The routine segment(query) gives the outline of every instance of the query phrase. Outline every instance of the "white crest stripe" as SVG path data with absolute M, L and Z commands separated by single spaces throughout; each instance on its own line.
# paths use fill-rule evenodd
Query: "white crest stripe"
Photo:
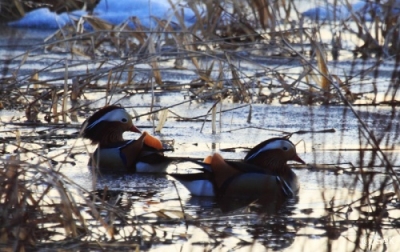
M 289 143 L 295 150 L 295 146 L 289 141 L 285 140 L 276 140 L 267 144 L 249 157 L 245 160 L 249 160 L 253 158 L 254 158 L 262 152 L 269 150 L 278 149 L 279 149 L 284 146 L 284 143 Z
M 109 112 L 104 115 L 97 120 L 86 126 L 86 129 L 90 129 L 97 125 L 98 124 L 103 121 L 118 121 L 128 114 L 127 113 L 124 108 L 118 108 L 120 109 L 116 109 Z

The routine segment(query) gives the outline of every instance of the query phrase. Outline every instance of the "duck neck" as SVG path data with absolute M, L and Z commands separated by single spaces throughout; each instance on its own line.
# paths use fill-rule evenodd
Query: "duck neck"
M 282 160 L 278 158 L 274 159 L 272 159 L 267 162 L 264 162 L 262 166 L 264 168 L 269 171 L 276 173 L 278 175 L 283 176 L 289 172 L 290 170 L 289 166 L 287 165 L 285 160 Z
M 106 147 L 118 144 L 119 143 L 124 142 L 123 134 L 122 132 L 112 131 L 107 134 L 104 134 L 100 139 L 98 143 L 99 145 L 99 147 Z
M 264 154 L 247 161 L 247 162 L 260 167 L 270 172 L 272 172 L 278 175 L 283 176 L 287 175 L 291 171 L 290 167 L 286 164 L 287 161 L 278 155 L 272 153 L 269 155 Z

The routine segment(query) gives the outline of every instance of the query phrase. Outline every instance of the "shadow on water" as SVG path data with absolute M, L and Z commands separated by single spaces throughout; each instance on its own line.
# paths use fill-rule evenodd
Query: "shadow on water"
M 244 157 L 247 149 L 252 147 L 260 141 L 277 135 L 298 132 L 292 135 L 292 141 L 297 144 L 298 155 L 309 165 L 292 165 L 301 185 L 298 198 L 274 203 L 255 201 L 192 197 L 183 186 L 168 176 L 135 174 L 125 175 L 101 175 L 94 180 L 87 167 L 88 158 L 87 153 L 94 151 L 94 146 L 78 143 L 76 139 L 63 137 L 75 132 L 79 127 L 54 129 L 54 137 L 41 138 L 37 132 L 52 130 L 53 126 L 41 125 L 35 128 L 11 124 L 7 126 L 21 131 L 21 143 L 17 143 L 13 132 L 3 132 L 3 139 L 9 143 L 2 151 L 9 155 L 18 150 L 38 150 L 42 156 L 45 148 L 53 164 L 59 164 L 63 173 L 88 191 L 86 200 L 93 199 L 99 216 L 95 215 L 88 204 L 83 208 L 91 214 L 92 222 L 102 216 L 107 232 L 117 240 L 127 240 L 140 244 L 142 249 L 154 250 L 179 246 L 188 251 L 194 248 L 216 248 L 228 247 L 235 250 L 246 249 L 253 245 L 258 248 L 294 250 L 305 247 L 316 248 L 329 244 L 339 248 L 350 241 L 366 247 L 369 243 L 393 246 L 400 215 L 395 187 L 387 177 L 387 172 L 379 160 L 363 166 L 358 160 L 374 160 L 377 150 L 368 146 L 368 142 L 360 141 L 360 126 L 348 110 L 340 106 L 326 107 L 268 106 L 253 104 L 252 109 L 252 123 L 250 128 L 243 119 L 248 112 L 247 107 L 224 113 L 221 119 L 221 133 L 212 135 L 210 122 L 206 122 L 203 133 L 192 134 L 200 129 L 199 121 L 167 121 L 159 137 L 168 142 L 173 139 L 174 151 L 165 154 L 173 156 L 202 158 L 217 150 L 227 159 L 240 159 Z M 384 141 L 380 146 L 393 161 L 393 169 L 398 173 L 398 122 L 394 121 L 389 131 L 387 122 L 393 119 L 392 108 L 358 108 L 363 121 Z M 189 106 L 177 107 L 173 110 L 182 116 L 201 114 L 210 108 L 211 103 L 190 104 L 191 112 L 187 112 Z M 192 165 L 171 165 L 168 172 L 189 172 Z M 20 158 L 38 162 L 35 152 L 27 151 Z M 22 118 L 23 114 L 2 111 L 2 118 Z M 141 100 L 125 100 L 126 104 L 147 103 L 147 95 L 143 95 Z M 162 104 L 174 103 L 167 95 L 159 100 Z M 141 119 L 136 124 L 145 128 L 151 123 Z M 222 105 L 224 109 L 234 108 L 238 105 L 229 103 Z M 336 129 L 324 133 L 316 131 L 325 129 Z M 138 137 L 129 133 L 126 138 Z M 106 237 L 100 236 L 102 241 L 107 241 Z M 374 234 L 381 234 L 378 239 Z M 69 154 L 66 158 L 65 149 Z
M 44 249 L 132 250 L 171 251 L 274 251 L 399 251 L 398 232 L 400 226 L 399 151 L 400 123 L 398 111 L 398 59 L 392 57 L 384 60 L 371 58 L 345 58 L 334 63 L 321 63 L 321 52 L 305 53 L 309 46 L 291 30 L 281 34 L 285 40 L 270 39 L 237 45 L 235 40 L 221 42 L 222 47 L 212 47 L 215 42 L 199 41 L 199 34 L 176 36 L 177 48 L 165 54 L 169 44 L 155 52 L 152 40 L 156 38 L 153 33 L 133 33 L 133 41 L 107 53 L 115 41 L 101 32 L 87 34 L 93 37 L 65 38 L 55 42 L 54 37 L 42 44 L 49 34 L 7 29 L 0 43 L 3 66 L 1 76 L 1 125 L 0 214 L 0 247 L 22 250 L 27 248 Z M 87 117 L 105 104 L 122 104 L 136 119 L 135 124 L 173 146 L 166 155 L 177 157 L 191 157 L 199 160 L 218 151 L 225 159 L 238 160 L 244 157 L 248 149 L 269 138 L 290 135 L 299 155 L 308 165 L 290 164 L 300 180 L 300 191 L 297 197 L 287 200 L 277 197 L 258 200 L 203 197 L 191 196 L 184 186 L 167 175 L 149 175 L 133 174 L 92 176 L 87 167 L 88 155 L 96 148 L 78 137 L 80 126 Z M 192 165 L 170 165 L 168 172 L 192 172 Z M 315 43 L 318 33 L 305 38 L 316 51 L 325 40 Z M 329 75 L 332 86 L 326 86 L 323 75 Z M 125 139 L 137 138 L 134 133 L 125 133 Z M 157 38 L 166 42 L 174 33 Z M 366 54 L 367 45 L 354 50 Z M 76 41 L 77 47 L 70 45 L 70 39 Z M 299 36 L 303 36 L 308 29 L 303 29 Z M 350 48 L 341 49 L 351 54 Z M 61 33 L 66 36 L 76 33 Z
M 226 159 L 240 159 L 245 156 L 247 148 L 251 148 L 261 140 L 281 134 L 293 133 L 291 139 L 297 146 L 298 153 L 309 165 L 292 165 L 301 185 L 298 198 L 273 203 L 256 201 L 192 197 L 184 187 L 167 176 L 134 174 L 126 175 L 101 175 L 94 180 L 87 167 L 88 158 L 87 153 L 93 151 L 95 147 L 67 137 L 78 129 L 80 124 L 73 128 L 54 129 L 52 125 L 41 124 L 33 129 L 10 119 L 10 130 L 3 133 L 3 140 L 10 144 L 4 147 L 3 152 L 9 155 L 19 150 L 29 150 L 19 157 L 37 163 L 36 149 L 42 155 L 44 149 L 54 165 L 60 165 L 63 173 L 88 191 L 86 201 L 93 198 L 95 211 L 88 205 L 83 208 L 91 214 L 92 222 L 102 216 L 107 232 L 117 240 L 127 240 L 140 244 L 142 249 L 166 249 L 178 244 L 186 251 L 196 248 L 215 248 L 228 247 L 235 250 L 246 249 L 253 245 L 260 248 L 294 250 L 305 247 L 316 248 L 330 244 L 334 247 L 340 247 L 349 242 L 365 246 L 371 243 L 394 247 L 400 215 L 395 186 L 388 178 L 386 169 L 381 160 L 373 157 L 379 155 L 378 150 L 368 145 L 354 116 L 343 106 L 322 107 L 280 106 L 252 104 L 252 127 L 242 119 L 248 114 L 248 107 L 240 108 L 235 104 L 225 103 L 223 109 L 238 108 L 224 113 L 221 119 L 220 133 L 213 135 L 211 122 L 206 122 L 202 133 L 192 134 L 202 128 L 198 121 L 167 121 L 159 137 L 169 143 L 173 140 L 174 151 L 165 153 L 170 156 L 203 158 L 213 152 L 220 152 Z M 399 172 L 398 155 L 398 121 L 393 121 L 393 109 L 382 107 L 357 108 L 362 119 L 381 141 L 380 147 L 392 161 L 394 171 Z M 213 103 L 197 103 L 175 107 L 174 112 L 186 117 L 204 114 Z M 181 165 L 171 165 L 168 172 L 188 172 L 193 167 L 189 164 Z M 147 104 L 149 95 L 142 95 L 141 99 L 127 99 L 123 105 Z M 24 114 L 2 111 L 2 118 L 23 118 Z M 167 95 L 160 97 L 160 103 L 166 105 L 177 102 Z M 140 120 L 136 124 L 145 128 L 151 125 L 149 121 Z M 15 128 L 21 131 L 20 143 L 15 142 Z M 37 133 L 50 131 L 55 132 L 44 137 Z M 375 161 L 364 164 L 359 161 L 368 160 Z M 327 129 L 335 129 L 334 131 L 316 132 Z M 138 137 L 129 133 L 126 138 Z M 102 241 L 108 241 L 106 237 L 100 235 Z
M 96 186 L 95 195 L 104 200 L 119 198 L 117 205 L 122 204 L 122 196 L 130 198 L 130 200 L 141 200 L 146 201 L 153 197 L 162 199 L 166 197 L 165 190 L 171 190 L 169 197 L 173 195 L 180 197 L 181 192 L 186 199 L 181 206 L 185 209 L 188 206 L 200 209 L 201 216 L 205 217 L 203 210 L 207 212 L 218 212 L 222 214 L 242 213 L 256 213 L 272 215 L 287 213 L 290 206 L 295 206 L 299 199 L 299 195 L 292 198 L 277 197 L 277 195 L 268 195 L 260 198 L 258 197 L 207 197 L 193 196 L 185 197 L 186 192 L 176 188 L 175 194 L 172 190 L 178 182 L 174 180 L 168 175 L 150 174 L 134 174 L 130 175 L 118 174 L 120 175 L 101 174 L 95 180 Z

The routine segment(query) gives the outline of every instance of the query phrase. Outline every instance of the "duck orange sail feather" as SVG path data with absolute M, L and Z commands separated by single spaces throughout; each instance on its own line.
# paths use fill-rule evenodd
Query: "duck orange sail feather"
M 146 132 L 142 133 L 145 135 L 144 142 L 146 145 L 154 148 L 158 150 L 162 150 L 163 148 L 163 146 L 160 140 L 154 137 L 148 133 Z

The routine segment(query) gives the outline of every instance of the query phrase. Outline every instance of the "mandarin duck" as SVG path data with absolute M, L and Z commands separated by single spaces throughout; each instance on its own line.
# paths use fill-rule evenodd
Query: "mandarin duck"
M 110 105 L 101 109 L 88 118 L 83 125 L 81 133 L 83 138 L 91 139 L 92 144 L 98 144 L 97 148 L 90 158 L 89 165 L 97 169 L 101 172 L 136 172 L 159 173 L 164 173 L 168 166 L 174 159 L 164 156 L 163 152 L 163 147 L 161 141 L 152 136 L 146 132 L 142 132 L 132 123 L 132 118 L 124 108 L 114 105 Z M 124 140 L 123 135 L 126 131 L 141 133 L 141 136 L 135 140 Z
M 201 173 L 183 174 L 169 174 L 183 184 L 193 196 L 216 196 L 220 198 L 234 197 L 237 198 L 270 198 L 269 195 L 278 198 L 289 198 L 294 196 L 298 193 L 299 187 L 298 179 L 296 175 L 286 163 L 291 160 L 304 164 L 306 163 L 297 155 L 295 146 L 292 142 L 285 138 L 272 138 L 261 143 L 251 149 L 242 161 L 228 161 L 223 159 L 221 155 L 217 153 L 206 158 L 203 163 L 198 163 L 202 166 Z

